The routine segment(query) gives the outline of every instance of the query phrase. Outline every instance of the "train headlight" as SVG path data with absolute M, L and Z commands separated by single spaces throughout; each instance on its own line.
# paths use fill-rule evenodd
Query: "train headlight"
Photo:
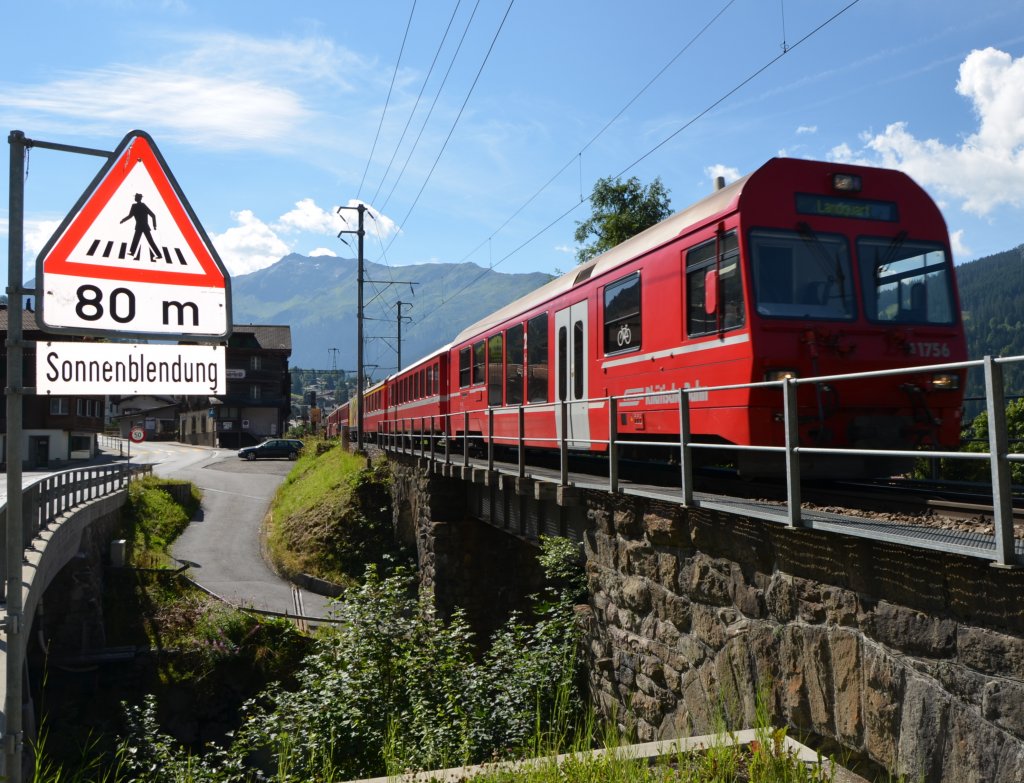
M 931 379 L 931 387 L 936 390 L 958 390 L 960 387 L 960 380 L 959 375 L 951 373 L 935 373 Z
M 837 191 L 857 193 L 861 191 L 862 182 L 860 176 L 851 174 L 841 173 L 837 173 L 832 175 L 832 183 L 833 189 Z
M 772 369 L 766 371 L 764 378 L 767 382 L 780 381 L 797 378 L 799 373 L 794 369 Z

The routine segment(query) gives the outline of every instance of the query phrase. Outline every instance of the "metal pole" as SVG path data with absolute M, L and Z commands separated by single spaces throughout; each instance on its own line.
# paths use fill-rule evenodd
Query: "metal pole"
M 984 367 L 993 499 L 993 518 L 995 541 L 995 564 L 999 566 L 1010 566 L 1015 564 L 1012 497 L 1009 465 L 1006 456 L 1008 449 L 1008 440 L 1002 367 L 989 356 L 984 356 Z
M 357 255 L 358 260 L 357 283 L 358 290 L 357 295 L 357 403 L 358 407 L 357 416 L 358 423 L 357 440 L 357 450 L 362 452 L 364 440 L 364 377 L 363 312 L 364 260 L 364 219 L 365 207 L 361 202 L 358 206 Z
M 518 474 L 521 479 L 525 477 L 525 425 L 525 411 L 523 406 L 519 404 L 517 413 L 518 427 Z
M 25 136 L 22 131 L 11 131 L 9 136 L 10 154 L 9 180 L 8 307 L 6 414 L 7 420 L 6 462 L 7 468 L 6 557 L 6 696 L 4 706 L 4 780 L 16 783 L 22 781 L 22 751 L 23 747 L 22 700 L 24 653 L 22 638 L 24 627 L 22 586 L 24 553 L 22 508 L 23 364 L 23 247 Z
M 788 505 L 788 521 L 791 526 L 801 526 L 800 461 L 798 450 L 799 440 L 799 431 L 797 397 L 797 387 L 794 379 L 787 379 L 783 384 L 785 436 L 785 451 L 786 473 Z
M 678 392 L 680 452 L 681 490 L 683 505 L 689 507 L 693 505 L 692 451 L 690 447 L 690 420 L 689 397 L 684 388 L 680 388 Z
M 609 424 L 608 441 L 609 463 L 609 492 L 613 493 L 617 493 L 619 483 L 617 433 L 617 421 L 618 411 L 617 400 L 613 395 L 609 399 Z
M 560 408 L 559 412 L 561 428 L 561 436 L 559 445 L 560 453 L 560 482 L 561 486 L 568 486 L 568 444 L 567 439 L 568 417 L 568 410 L 566 400 L 560 401 Z
M 493 472 L 494 468 L 494 408 L 489 406 L 487 419 L 488 423 L 488 433 L 487 456 L 488 470 Z

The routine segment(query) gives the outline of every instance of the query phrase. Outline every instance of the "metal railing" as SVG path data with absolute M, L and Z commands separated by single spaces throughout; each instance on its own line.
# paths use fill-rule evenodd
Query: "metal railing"
M 607 490 L 613 493 L 621 491 L 619 454 L 623 447 L 665 448 L 670 460 L 679 462 L 680 492 L 677 500 L 685 506 L 694 506 L 693 469 L 696 450 L 727 450 L 735 452 L 762 452 L 781 455 L 785 466 L 785 523 L 792 527 L 804 527 L 806 514 L 802 508 L 800 456 L 829 455 L 918 459 L 922 458 L 988 462 L 992 482 L 994 546 L 959 547 L 955 549 L 1008 567 L 1024 563 L 1014 550 L 1011 463 L 1024 462 L 1024 454 L 1010 453 L 1006 416 L 1003 366 L 1024 362 L 1024 355 L 866 372 L 740 384 L 655 391 L 593 399 L 528 404 L 506 407 L 491 407 L 427 417 L 398 417 L 382 422 L 377 431 L 378 444 L 387 449 L 404 451 L 451 464 L 455 445 L 460 447 L 462 465 L 469 467 L 471 448 L 486 456 L 488 470 L 495 470 L 495 445 L 505 445 L 518 450 L 518 465 L 513 473 L 526 477 L 526 446 L 557 445 L 559 456 L 559 484 L 568 485 L 570 449 L 601 444 L 608 452 Z M 800 386 L 859 381 L 902 374 L 941 373 L 959 370 L 981 370 L 984 374 L 989 447 L 985 452 L 890 449 L 836 448 L 800 444 L 796 394 Z M 740 445 L 695 441 L 690 433 L 691 397 L 699 394 L 702 401 L 712 394 L 757 388 L 778 390 L 782 397 L 784 441 L 783 445 Z M 623 407 L 656 401 L 656 411 L 665 412 L 668 398 L 678 411 L 679 440 L 624 440 L 619 434 L 619 414 Z M 584 405 L 587 412 L 606 405 L 608 412 L 608 439 L 582 438 L 570 432 L 571 408 Z M 557 418 L 557 437 L 531 435 L 526 424 L 548 410 L 554 414 L 544 418 L 547 426 Z M 514 415 L 517 423 L 515 435 L 496 433 L 494 417 Z M 478 432 L 471 432 L 471 420 L 486 423 Z
M 152 464 L 134 465 L 120 464 L 78 468 L 52 474 L 24 487 L 22 491 L 22 540 L 28 547 L 36 539 L 40 532 L 74 509 L 90 501 L 125 489 L 133 478 L 152 473 Z M 5 600 L 7 579 L 6 536 L 0 536 L 0 598 Z M 7 505 L 5 501 L 0 508 L 0 529 L 6 529 Z

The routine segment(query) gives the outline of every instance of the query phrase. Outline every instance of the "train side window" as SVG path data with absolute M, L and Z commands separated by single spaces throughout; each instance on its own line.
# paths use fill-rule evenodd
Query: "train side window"
M 470 386 L 471 382 L 471 359 L 470 361 L 471 348 L 467 347 L 459 350 L 459 382 L 460 388 L 464 388 Z
M 488 393 L 488 406 L 502 406 L 503 378 L 503 335 L 499 333 L 489 338 L 487 347 L 488 357 L 487 377 Z
M 548 343 L 548 314 L 544 313 L 531 319 L 527 324 L 527 398 L 529 403 L 543 403 L 548 401 L 549 352 Z
M 584 378 L 585 374 L 584 367 L 584 344 L 585 340 L 584 329 L 584 323 L 581 319 L 573 323 L 573 400 L 580 400 L 585 399 Z
M 520 405 L 523 401 L 523 382 L 524 338 L 523 325 L 517 324 L 506 331 L 505 398 L 506 405 Z
M 625 277 L 607 285 L 604 290 L 604 354 L 609 354 L 639 349 L 641 345 L 641 289 L 639 272 L 635 272 Z
M 737 234 L 733 231 L 688 250 L 686 257 L 686 308 L 687 336 L 693 337 L 741 327 L 745 320 L 745 313 Z M 706 309 L 706 282 L 708 271 L 717 271 L 718 281 L 718 300 L 716 309 L 709 314 Z
M 567 397 L 568 358 L 567 353 L 568 345 L 567 328 L 563 326 L 558 329 L 557 339 L 558 341 L 558 355 L 559 359 L 558 368 L 558 401 L 565 401 Z
M 483 384 L 485 380 L 486 342 L 482 340 L 473 345 L 472 381 L 472 385 Z

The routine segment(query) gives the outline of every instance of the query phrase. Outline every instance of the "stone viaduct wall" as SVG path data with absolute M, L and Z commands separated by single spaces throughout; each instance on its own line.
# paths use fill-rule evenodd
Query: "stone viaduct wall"
M 589 604 L 584 610 L 585 654 L 592 694 L 601 714 L 631 725 L 640 741 L 711 732 L 723 721 L 734 728 L 754 726 L 758 692 L 776 725 L 787 725 L 797 738 L 816 738 L 837 750 L 863 756 L 907 780 L 1008 783 L 1024 779 L 1024 572 L 996 569 L 980 561 L 814 531 L 791 529 L 757 520 L 637 498 L 583 490 L 550 502 L 571 504 L 586 524 L 566 528 L 581 544 L 589 581 Z M 509 494 L 523 495 L 518 484 L 468 475 L 444 477 L 396 459 L 395 505 L 400 527 L 416 538 L 425 583 L 448 608 L 468 600 L 477 619 L 487 614 L 490 599 L 498 612 L 507 611 L 511 594 L 526 595 L 532 590 L 514 585 L 518 573 L 535 582 L 529 547 L 538 530 L 524 536 L 525 520 L 508 520 Z M 506 508 L 501 520 L 489 518 L 487 509 Z M 481 504 L 481 490 L 493 500 Z

